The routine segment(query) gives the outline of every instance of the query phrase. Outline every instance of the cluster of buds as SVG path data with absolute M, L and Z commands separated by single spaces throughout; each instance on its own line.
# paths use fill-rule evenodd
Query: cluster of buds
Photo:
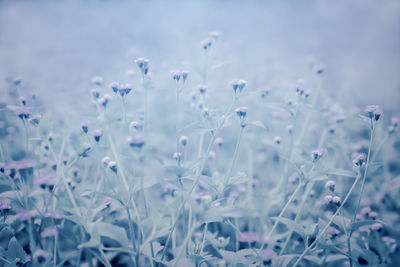
M 232 79 L 230 83 L 235 93 L 237 93 L 239 91 L 240 94 L 246 85 L 248 81 L 240 79 L 234 78 L 236 79 Z
M 326 195 L 324 198 L 324 204 L 326 204 L 328 208 L 330 206 L 328 205 L 333 205 L 337 207 L 339 207 L 341 204 L 341 198 L 338 196 Z
M 209 37 L 204 40 L 201 42 L 201 46 L 205 51 L 210 49 L 214 41 L 215 42 L 219 37 L 221 32 L 215 31 L 209 33 Z
M 15 110 L 15 114 L 21 119 L 23 120 L 24 119 L 29 119 L 31 112 L 33 108 L 28 106 L 24 106 L 22 107 L 21 107 Z
M 149 60 L 146 58 L 137 58 L 135 61 L 135 62 L 140 70 L 142 74 L 143 77 L 147 76 L 149 72 Z
M 383 112 L 379 107 L 378 105 L 368 105 L 364 110 L 364 116 L 370 118 L 371 120 L 378 121 L 383 114 Z
M 182 82 L 185 83 L 188 77 L 189 73 L 189 71 L 185 70 L 173 70 L 169 73 L 171 73 L 172 79 L 178 83 L 182 78 Z
M 117 173 L 117 164 L 116 162 L 111 160 L 109 157 L 104 157 L 102 160 L 102 164 L 109 169 L 115 173 Z
M 244 128 L 246 126 L 245 121 L 248 110 L 248 107 L 240 107 L 235 109 L 235 112 L 239 118 L 241 123 L 241 127 Z
M 270 94 L 270 88 L 261 88 L 260 90 L 259 88 L 261 98 L 263 99 L 268 95 Z
M 296 88 L 296 92 L 300 97 L 304 97 L 304 99 L 308 99 L 310 96 L 312 92 L 310 89 L 305 89 L 303 85 L 304 84 L 297 84 Z
M 133 87 L 132 85 L 128 83 L 124 84 L 121 84 L 117 82 L 112 82 L 110 85 L 110 86 L 114 93 L 118 93 L 122 96 L 128 95 L 133 89 Z

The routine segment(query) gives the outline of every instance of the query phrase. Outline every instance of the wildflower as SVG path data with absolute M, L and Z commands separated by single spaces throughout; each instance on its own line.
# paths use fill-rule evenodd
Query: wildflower
M 20 77 L 15 77 L 12 82 L 13 82 L 13 84 L 17 86 L 21 84 L 22 82 L 22 78 Z
M 189 72 L 188 70 L 183 70 L 181 71 L 182 79 L 182 80 L 184 84 L 187 78 L 188 78 Z
M 277 135 L 274 139 L 274 142 L 279 145 L 281 142 L 281 138 L 278 136 Z
M 377 213 L 373 211 L 372 211 L 368 213 L 368 217 L 371 219 L 376 220 L 378 217 L 378 213 Z
M 364 225 L 360 227 L 359 227 L 358 231 L 361 233 L 364 233 L 369 234 L 370 232 L 370 227 L 368 225 Z
M 183 157 L 182 153 L 178 152 L 176 152 L 173 154 L 173 158 L 178 162 L 180 162 L 181 161 Z
M 50 218 L 56 219 L 60 219 L 64 218 L 64 213 L 62 211 L 58 210 L 54 210 L 52 211 L 46 212 L 44 215 L 45 217 Z
M 337 123 L 342 123 L 343 122 L 345 117 L 343 116 L 345 115 L 336 115 L 334 118 L 334 119 L 336 122 Z
M 333 199 L 332 195 L 326 195 L 324 198 L 324 202 L 325 204 L 329 204 L 332 203 Z
M 179 140 L 182 145 L 185 146 L 186 146 L 188 141 L 188 137 L 186 136 L 181 136 Z
M 323 157 L 326 152 L 326 149 L 321 147 L 316 149 L 315 149 L 311 152 L 313 161 L 316 161 Z
M 294 126 L 292 125 L 288 125 L 287 128 L 288 133 L 291 134 L 293 133 Z
M 28 210 L 23 210 L 25 211 L 18 212 L 16 215 L 19 220 L 24 221 L 30 220 L 33 216 L 32 212 Z
M 38 126 L 39 122 L 40 122 L 41 116 L 40 114 L 35 114 L 31 115 L 28 121 L 33 125 L 36 126 Z
M 93 98 L 98 99 L 100 96 L 100 88 L 96 87 L 91 89 L 91 93 Z
M 109 85 L 112 89 L 114 93 L 118 93 L 119 87 L 119 83 L 114 81 L 115 82 L 110 83 L 110 85 Z
M 92 77 L 91 81 L 94 85 L 99 86 L 101 86 L 103 82 L 103 78 L 99 76 L 95 76 L 93 77 Z
M 373 223 L 371 226 L 371 230 L 375 231 L 379 231 L 377 232 L 381 231 L 382 227 L 383 229 L 383 225 L 380 223 Z
M 89 122 L 87 121 L 83 121 L 80 123 L 80 127 L 85 134 L 89 133 L 88 132 Z
M 297 172 L 294 172 L 288 179 L 288 181 L 292 184 L 294 184 L 298 182 L 300 178 Z
M 371 212 L 371 208 L 368 206 L 366 207 L 365 207 L 360 210 L 360 214 L 364 215 L 365 216 L 369 216 L 367 215 Z
M 198 85 L 197 88 L 199 92 L 203 95 L 205 94 L 208 88 L 206 85 Z
M 259 233 L 255 232 L 240 232 L 238 236 L 238 241 L 240 242 L 251 243 L 255 242 L 259 242 L 261 241 L 261 237 L 260 237 Z
M 206 119 L 209 120 L 210 118 L 209 109 L 207 108 L 203 108 L 202 112 L 202 116 Z
M 223 138 L 219 137 L 215 139 L 215 144 L 219 147 L 221 147 L 222 146 L 224 141 Z
M 50 254 L 45 251 L 41 249 L 38 249 L 34 252 L 33 257 L 34 261 L 40 264 L 46 263 L 47 259 L 51 258 L 51 254 Z
M 210 48 L 212 44 L 212 39 L 208 38 L 206 39 L 201 42 L 201 47 L 202 45 L 203 50 L 206 50 Z
M 247 81 L 239 79 L 232 79 L 234 80 L 230 80 L 232 81 L 230 82 L 235 93 L 236 93 L 238 89 L 240 93 L 241 91 L 242 93 L 242 91 L 246 85 L 247 83 Z
M 149 65 L 148 67 L 149 63 L 149 60 L 146 58 L 137 58 L 135 61 L 135 62 L 139 68 L 142 73 L 143 76 L 146 76 L 148 73 Z
M 377 121 L 379 120 L 383 113 L 381 109 L 380 109 L 378 105 L 368 105 L 364 110 L 364 115 L 369 118 L 374 120 Z
M 338 196 L 334 196 L 332 199 L 333 203 L 337 206 L 340 206 L 341 204 L 341 198 Z
M 106 166 L 110 163 L 111 160 L 110 157 L 106 157 L 108 156 L 104 157 L 103 156 L 102 163 L 105 167 Z
M 264 263 L 265 264 L 271 264 L 272 262 L 277 256 L 276 252 L 271 249 L 266 249 L 262 251 L 261 250 L 260 256 Z
M 4 201 L 0 200 L 0 211 L 7 211 L 11 209 L 11 207 L 9 203 Z
M 103 129 L 100 128 L 95 130 L 92 133 L 92 134 L 94 138 L 97 143 L 99 142 L 103 134 Z
M 353 164 L 356 166 L 360 167 L 364 165 L 365 163 L 366 158 L 366 154 L 364 153 L 355 153 L 352 158 Z
M 119 84 L 118 89 L 118 93 L 122 96 L 128 95 L 131 91 L 132 91 L 133 87 L 131 84 L 127 83 L 128 84 Z
M 304 97 L 307 98 L 311 95 L 312 91 L 308 89 L 304 91 Z
M 15 114 L 21 119 L 28 119 L 33 108 L 28 106 L 24 106 L 24 107 L 19 108 L 15 110 Z
M 173 79 L 174 80 L 177 82 L 179 82 L 180 79 L 182 75 L 181 71 L 177 70 L 173 70 L 170 72 Z
M 259 88 L 260 95 L 263 100 L 267 95 L 271 94 L 270 93 L 270 88 L 261 88 L 260 90 Z
M 26 98 L 22 97 L 20 97 L 20 101 L 23 106 L 26 106 L 27 102 Z
M 129 145 L 134 148 L 142 148 L 145 143 L 145 140 L 143 136 L 139 135 L 135 135 L 135 136 L 128 137 L 126 140 Z
M 107 166 L 107 167 L 115 173 L 117 173 L 117 163 L 114 161 L 110 161 Z
M 208 153 L 208 159 L 211 160 L 215 159 L 216 155 L 217 154 L 213 151 L 210 151 L 209 155 Z
M 240 108 L 236 108 L 235 111 L 239 118 L 242 119 L 246 117 L 248 110 L 248 108 L 246 107 L 238 107 Z
M 389 236 L 385 236 L 383 237 L 382 238 L 382 239 L 385 243 L 387 247 L 389 247 L 390 252 L 394 252 L 395 251 L 397 247 L 397 243 L 395 239 Z
M 336 227 L 331 226 L 329 227 L 328 228 L 326 232 L 327 234 L 331 235 L 331 238 L 335 238 L 340 232 L 339 231 Z
M 328 180 L 330 181 L 327 181 L 325 185 L 327 189 L 333 193 L 335 191 L 335 187 L 336 183 L 332 180 Z
M 43 230 L 40 235 L 41 235 L 42 238 L 53 237 L 54 235 L 54 237 L 58 235 L 58 232 L 56 227 L 54 226 L 50 226 L 52 227 L 48 227 Z
M 100 105 L 102 105 L 105 109 L 110 99 L 110 95 L 106 94 L 104 96 L 99 98 L 99 100 L 98 100 Z
M 323 74 L 324 70 L 325 72 L 325 67 L 324 65 L 318 64 L 319 65 L 315 65 L 313 69 L 314 72 L 319 75 Z
M 87 157 L 89 155 L 87 154 L 92 148 L 92 146 L 88 143 L 84 143 L 83 146 L 83 150 L 79 155 L 83 157 Z
M 47 188 L 51 191 L 54 187 L 57 182 L 57 180 L 56 176 L 54 172 L 50 172 L 43 174 L 38 177 L 35 177 L 34 183 L 38 185 L 43 189 Z

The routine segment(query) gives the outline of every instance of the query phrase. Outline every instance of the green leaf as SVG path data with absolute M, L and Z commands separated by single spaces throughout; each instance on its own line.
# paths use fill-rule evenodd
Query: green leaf
M 327 169 L 326 172 L 327 174 L 332 175 L 342 176 L 356 178 L 357 174 L 352 171 L 347 170 L 343 169 L 335 168 L 330 168 L 332 169 Z
M 18 258 L 22 261 L 24 262 L 26 259 L 26 254 L 22 247 L 14 236 L 13 236 L 9 242 L 7 251 L 6 256 L 7 260 L 12 261 L 16 260 Z
M 97 222 L 92 225 L 93 229 L 93 230 L 97 231 L 98 235 L 101 236 L 110 238 L 117 241 L 123 246 L 128 246 L 130 243 L 125 230 L 124 228 L 108 223 L 104 222 Z
M 259 121 L 253 121 L 246 124 L 249 125 L 255 126 L 261 128 L 265 130 L 267 130 L 267 128 L 264 124 L 263 122 Z
M 304 236 L 304 231 L 303 227 L 299 224 L 298 224 L 292 220 L 289 219 L 284 217 L 280 217 L 279 220 L 279 222 L 285 224 L 288 229 L 296 232 L 302 236 Z M 273 217 L 270 219 L 277 220 L 278 218 L 278 217 Z
M 219 250 L 218 252 L 220 253 L 224 260 L 236 266 L 236 264 L 242 264 L 246 265 L 248 264 L 248 260 L 244 257 L 245 256 L 239 255 L 235 252 L 223 250 Z
M 172 165 L 168 165 L 163 167 L 169 172 L 174 173 L 177 177 L 181 177 L 186 173 L 188 169 L 186 168 L 180 167 L 182 166 Z

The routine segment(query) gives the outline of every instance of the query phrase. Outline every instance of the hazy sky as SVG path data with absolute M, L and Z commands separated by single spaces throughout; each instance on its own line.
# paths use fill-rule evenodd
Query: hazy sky
M 0 4 L 0 79 L 12 74 L 23 77 L 28 85 L 44 95 L 50 93 L 67 105 L 73 105 L 79 92 L 88 90 L 90 77 L 94 75 L 103 75 L 107 81 L 123 78 L 127 69 L 134 68 L 133 59 L 137 56 L 145 56 L 151 59 L 154 68 L 162 71 L 185 65 L 185 61 L 196 61 L 201 53 L 200 44 L 210 30 L 222 31 L 219 53 L 233 64 L 229 69 L 231 76 L 245 75 L 258 80 L 284 79 L 295 80 L 305 74 L 307 58 L 311 57 L 327 66 L 325 86 L 332 96 L 345 103 L 379 104 L 398 113 L 400 98 L 400 1 L 393 0 L 381 1 L 364 0 L 314 1 L 127 1 L 12 1 L 2 0 Z M 3 93 L 5 83 L 1 80 L 0 85 Z

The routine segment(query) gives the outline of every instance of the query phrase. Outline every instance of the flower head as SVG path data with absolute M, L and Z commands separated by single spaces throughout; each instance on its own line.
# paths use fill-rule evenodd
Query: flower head
M 97 143 L 99 142 L 103 134 L 103 129 L 100 128 L 95 130 L 92 133 L 92 134 L 94 138 Z
M 129 145 L 134 148 L 142 148 L 145 143 L 145 140 L 143 136 L 141 135 L 135 135 L 127 138 L 126 140 Z
M 149 60 L 146 58 L 137 58 L 135 61 L 135 62 L 139 68 L 142 73 L 143 76 L 146 76 L 148 74 L 149 66 Z
M 239 90 L 239 92 L 243 92 L 242 91 L 246 85 L 247 83 L 247 81 L 240 79 L 232 79 L 234 80 L 230 80 L 232 81 L 230 82 L 235 93 Z
M 374 120 L 377 121 L 379 120 L 383 113 L 383 112 L 379 107 L 378 105 L 368 105 L 364 110 L 364 115 L 369 118 Z

